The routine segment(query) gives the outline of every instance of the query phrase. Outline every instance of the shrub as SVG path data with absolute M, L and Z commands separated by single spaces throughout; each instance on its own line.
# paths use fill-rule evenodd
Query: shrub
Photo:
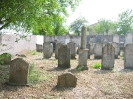
M 95 63 L 93 66 L 94 67 L 92 68 L 99 69 L 101 68 L 101 64 L 99 63 Z

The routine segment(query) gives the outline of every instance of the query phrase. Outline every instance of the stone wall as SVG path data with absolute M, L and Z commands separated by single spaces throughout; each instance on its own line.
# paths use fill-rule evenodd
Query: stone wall
M 16 34 L 3 34 L 1 35 L 0 36 L 0 54 L 7 52 L 5 53 L 11 53 L 9 54 L 15 55 L 22 51 L 29 50 L 35 50 L 36 48 L 36 36 L 32 35 L 29 35 L 24 39 L 17 40 L 21 37 L 19 36 L 14 35 Z

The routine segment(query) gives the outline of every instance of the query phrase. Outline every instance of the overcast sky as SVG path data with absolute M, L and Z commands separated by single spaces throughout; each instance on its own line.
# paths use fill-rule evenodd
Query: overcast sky
M 67 20 L 67 23 L 65 24 L 70 25 L 70 23 L 74 21 L 74 20 L 80 16 L 82 16 L 86 18 L 89 22 L 89 24 L 92 24 L 98 22 L 96 21 L 102 18 L 109 19 L 111 19 L 116 20 L 118 16 L 119 13 L 123 13 L 122 12 L 127 10 L 128 9 L 132 9 L 133 11 L 133 0 L 82 0 L 82 1 L 77 8 L 76 11 L 75 10 L 72 14 L 71 12 L 70 15 Z

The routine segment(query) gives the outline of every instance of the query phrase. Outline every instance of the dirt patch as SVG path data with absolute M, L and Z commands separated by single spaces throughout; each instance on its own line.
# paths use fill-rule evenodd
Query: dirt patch
M 95 69 L 91 66 L 97 62 L 97 63 L 101 63 L 101 60 L 94 60 L 92 55 L 90 60 L 89 58 L 88 60 L 88 64 L 89 70 L 82 71 L 78 71 L 74 68 L 76 68 L 78 64 L 78 57 L 75 59 L 71 60 L 71 68 L 63 70 L 57 68 L 58 61 L 54 58 L 54 54 L 51 59 L 43 59 L 43 57 L 42 53 L 33 54 L 27 53 L 26 52 L 26 57 L 24 57 L 28 62 L 32 64 L 32 63 L 36 64 L 35 67 L 36 69 L 41 71 L 48 75 L 45 80 L 32 85 L 33 86 L 9 86 L 4 83 L 8 81 L 9 71 L 9 66 L 7 65 L 0 66 L 0 78 L 1 76 L 0 83 L 0 99 L 132 99 L 133 97 L 133 71 L 131 70 L 125 70 L 124 67 L 124 61 L 120 58 L 115 60 L 115 67 L 113 70 L 109 71 L 105 70 Z M 59 75 L 65 72 L 72 72 L 78 79 L 77 86 L 74 88 L 56 88 L 58 74 Z

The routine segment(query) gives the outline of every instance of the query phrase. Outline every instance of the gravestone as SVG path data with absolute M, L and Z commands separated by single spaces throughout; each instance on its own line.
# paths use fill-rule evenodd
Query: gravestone
M 26 85 L 28 81 L 28 77 L 29 63 L 28 63 L 24 60 L 21 58 L 17 58 L 13 60 L 12 59 L 10 66 L 9 82 L 9 84 L 22 85 Z
M 89 49 L 88 54 L 88 59 L 90 59 L 90 43 L 87 43 L 86 48 Z
M 132 42 L 132 33 L 128 32 L 126 35 L 125 40 L 125 47 L 127 44 L 131 44 Z
M 101 59 L 102 57 L 102 47 L 103 47 L 102 43 L 96 43 L 94 49 L 94 59 Z
M 67 43 L 68 48 L 70 48 L 71 55 L 71 59 L 75 59 L 76 53 L 76 44 L 74 42 L 71 42 Z
M 61 43 L 56 43 L 55 56 L 56 59 L 58 59 L 58 50 L 60 47 L 60 46 L 64 45 Z
M 3 65 L 10 65 L 11 59 L 11 54 L 8 53 L 4 53 L 0 55 L 0 64 Z
M 63 74 L 59 76 L 58 75 L 57 87 L 76 87 L 77 83 L 77 79 L 76 76 L 71 73 L 65 73 Z
M 70 68 L 70 58 L 71 60 L 70 49 L 66 46 L 68 45 L 64 45 L 60 46 L 60 48 L 58 50 L 58 67 L 61 68 Z
M 118 34 L 114 34 L 113 37 L 113 42 L 119 43 L 120 42 L 119 37 L 119 35 Z
M 114 62 L 115 58 L 114 60 L 115 52 L 115 48 L 110 44 L 105 45 L 102 49 L 102 62 L 101 69 L 104 70 L 110 70 L 114 68 Z
M 101 37 L 102 36 L 98 35 L 96 37 L 96 44 L 97 42 L 101 43 Z
M 86 47 L 86 27 L 83 26 L 81 32 L 81 46 L 79 50 L 79 59 L 77 68 L 81 66 L 83 66 L 82 70 L 88 70 L 87 63 L 88 55 L 88 51 L 89 51 Z
M 36 51 L 38 52 L 42 52 L 43 51 L 43 47 L 42 44 L 36 44 Z
M 113 42 L 112 45 L 114 46 L 115 50 L 115 58 L 117 59 L 120 54 L 120 47 L 119 43 L 117 43 Z
M 127 69 L 133 69 L 133 44 L 127 44 L 125 48 L 124 57 L 124 68 Z
M 43 43 L 43 57 L 47 59 L 47 58 L 51 58 L 51 57 L 53 53 L 53 46 L 50 42 L 47 42 Z

